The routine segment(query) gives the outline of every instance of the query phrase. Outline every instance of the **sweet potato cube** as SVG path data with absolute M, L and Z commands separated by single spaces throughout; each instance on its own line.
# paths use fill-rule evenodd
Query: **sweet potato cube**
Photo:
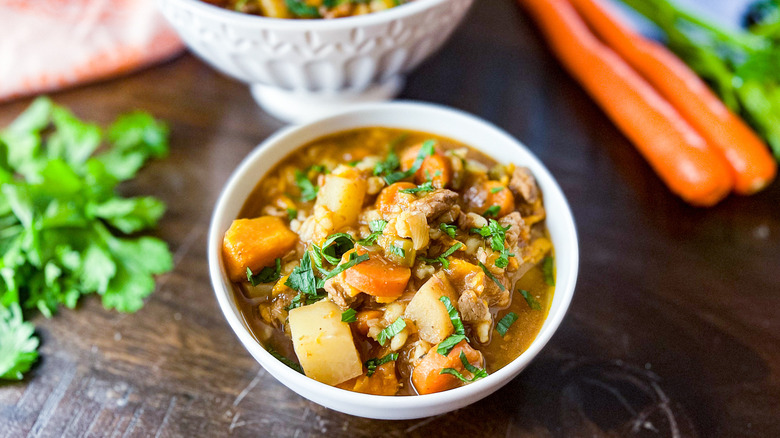
M 318 381 L 331 385 L 336 385 L 361 375 L 363 371 L 362 363 L 354 342 L 349 324 L 341 321 L 342 313 L 338 306 L 327 300 L 323 300 L 316 303 L 294 309 L 289 312 L 289 324 L 293 345 L 299 361 L 306 375 Z
M 276 258 L 283 257 L 294 247 L 298 239 L 298 235 L 288 229 L 284 222 L 279 218 L 271 216 L 263 216 L 253 219 L 235 219 L 225 234 L 223 241 L 223 257 L 227 272 L 232 281 L 239 281 L 246 278 L 246 269 L 250 268 L 254 273 L 265 267 L 273 266 Z

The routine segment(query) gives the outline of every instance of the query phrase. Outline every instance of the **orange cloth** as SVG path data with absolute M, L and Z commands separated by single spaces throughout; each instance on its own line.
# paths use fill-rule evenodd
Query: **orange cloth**
M 123 73 L 171 58 L 183 50 L 182 43 L 157 10 L 153 0 L 0 0 L 0 101 L 31 94 L 46 92 Z

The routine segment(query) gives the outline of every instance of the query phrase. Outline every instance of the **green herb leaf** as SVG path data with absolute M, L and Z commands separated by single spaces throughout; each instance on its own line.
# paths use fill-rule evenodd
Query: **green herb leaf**
M 287 208 L 286 211 L 288 216 L 288 220 L 292 221 L 293 220 L 297 218 L 298 214 L 298 210 L 294 208 Z
M 367 377 L 371 377 L 375 372 L 378 367 L 379 366 L 392 361 L 396 361 L 398 357 L 398 353 L 391 353 L 379 359 L 375 358 L 370 359 L 364 363 L 367 368 Z
M 309 179 L 303 171 L 296 170 L 295 175 L 295 181 L 301 193 L 300 198 L 301 202 L 306 202 L 314 200 L 317 196 L 318 191 L 319 187 L 314 185 Z
M 389 249 L 391 253 L 403 258 L 406 256 L 405 251 L 403 248 L 395 246 L 396 245 L 392 245 L 387 249 Z
M 336 233 L 328 237 L 323 244 L 321 251 L 322 257 L 332 265 L 337 265 L 345 253 L 354 248 L 355 242 L 351 235 L 344 233 Z
M 399 192 L 409 194 L 421 193 L 433 191 L 434 187 L 432 185 L 432 181 L 429 180 L 424 183 L 413 188 L 399 190 Z
M 454 376 L 460 380 L 466 383 L 471 383 L 479 379 L 487 377 L 488 373 L 483 369 L 474 366 L 469 363 L 463 351 L 461 351 L 459 356 L 462 363 L 465 369 L 471 373 L 473 377 L 469 379 L 465 378 L 460 372 L 453 368 L 445 368 L 441 370 L 439 374 L 450 374 Z
M 411 168 L 406 171 L 397 171 L 385 176 L 384 179 L 388 185 L 392 184 L 401 180 L 413 176 L 420 168 L 425 158 L 429 156 L 433 155 L 436 142 L 435 140 L 426 140 L 423 144 Z
M 463 340 L 466 340 L 465 331 L 462 321 L 458 312 L 448 297 L 442 296 L 439 300 L 445 305 L 452 324 L 454 328 L 454 333 L 440 343 L 437 349 L 438 353 L 444 356 L 448 355 L 452 348 Z
M 446 259 L 464 245 L 460 242 L 457 242 L 451 247 L 439 256 L 437 258 L 431 259 L 423 257 L 417 257 L 421 260 L 428 263 L 437 263 L 435 262 L 441 263 L 444 268 L 449 268 L 449 261 Z
M 487 209 L 483 214 L 484 217 L 496 217 L 498 214 L 501 208 L 499 205 L 493 205 Z
M 267 351 L 274 357 L 290 368 L 304 375 L 304 372 L 300 364 L 295 362 L 278 352 L 274 349 L 268 346 Z
M 501 186 L 496 186 L 498 187 L 493 187 L 490 191 L 491 194 L 495 194 L 503 190 L 504 190 L 505 187 Z
M 23 321 L 21 309 L 17 303 L 12 303 L 9 308 L 0 304 L 0 379 L 13 380 L 21 380 L 23 376 L 37 360 L 38 356 L 37 348 L 39 344 L 38 339 L 33 335 L 34 327 L 32 323 Z
M 356 265 L 365 261 L 369 260 L 369 254 L 358 255 L 354 252 L 349 255 L 348 261 L 340 264 L 332 271 L 325 277 L 325 280 L 332 278 L 344 271 Z
M 510 253 L 505 244 L 506 235 L 506 231 L 510 229 L 510 226 L 504 227 L 500 225 L 495 219 L 488 219 L 488 225 L 479 229 L 475 228 L 471 230 L 489 239 L 492 250 L 500 252 L 500 256 L 495 260 L 495 265 L 500 268 L 505 268 L 508 264 L 508 257 L 514 257 L 514 254 Z
M 365 246 L 369 246 L 374 244 L 378 238 L 383 232 L 388 222 L 384 220 L 380 219 L 369 222 L 369 227 L 372 232 L 364 239 L 358 241 L 359 244 Z
M 451 225 L 443 223 L 440 224 L 440 229 L 446 233 L 449 237 L 454 238 L 455 238 L 457 229 L 457 225 Z
M 403 318 L 399 317 L 397 320 L 382 330 L 377 337 L 377 341 L 380 345 L 384 346 L 387 342 L 406 328 L 406 324 Z
M 286 286 L 310 296 L 317 296 L 317 282 L 312 267 L 309 252 L 307 251 L 301 260 L 300 265 L 295 268 L 289 276 L 285 283 Z
M 254 286 L 263 283 L 268 283 L 276 281 L 280 278 L 281 270 L 281 259 L 277 258 L 275 261 L 275 268 L 268 267 L 264 267 L 258 274 L 253 274 L 250 268 L 247 266 L 247 280 Z
M 408 134 L 402 134 L 402 135 L 393 140 L 388 146 L 388 154 L 384 161 L 376 164 L 372 173 L 376 176 L 393 172 L 400 166 L 400 161 L 395 149 L 395 148 L 408 138 Z
M 319 12 L 317 8 L 309 5 L 302 0 L 285 0 L 285 3 L 289 11 L 294 15 L 299 18 L 320 18 Z
M 509 312 L 500 320 L 498 322 L 496 326 L 496 330 L 502 337 L 505 336 L 509 328 L 516 322 L 518 318 L 517 314 L 513 312 Z
M 489 279 L 490 278 L 499 288 L 499 289 L 503 291 L 506 290 L 506 287 L 490 272 L 485 265 L 480 262 L 477 263 Z
M 555 286 L 554 263 L 554 258 L 550 256 L 543 258 L 542 265 L 542 270 L 544 278 L 545 283 L 551 286 Z
M 542 306 L 541 305 L 536 298 L 527 291 L 525 290 L 520 289 L 519 291 L 521 294 L 525 299 L 529 307 L 533 310 L 542 310 Z
M 350 308 L 345 311 L 342 312 L 341 321 L 344 322 L 349 323 L 357 321 L 356 317 L 357 311 L 354 309 Z

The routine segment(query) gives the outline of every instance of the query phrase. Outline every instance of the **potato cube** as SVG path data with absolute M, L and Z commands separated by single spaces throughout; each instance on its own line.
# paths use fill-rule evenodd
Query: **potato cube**
M 440 273 L 431 277 L 416 293 L 405 310 L 405 317 L 413 321 L 416 325 L 421 339 L 432 344 L 437 344 L 453 333 L 454 329 L 445 305 L 439 300 L 443 296 L 447 296 L 455 307 L 457 304 L 458 298 L 453 288 L 445 276 Z
M 289 324 L 295 352 L 304 371 L 307 376 L 326 384 L 335 385 L 363 374 L 362 363 L 354 343 L 349 324 L 341 321 L 341 310 L 333 303 L 327 300 L 323 300 L 316 303 L 294 309 L 289 312 Z
M 346 226 L 356 224 L 362 207 L 367 188 L 367 184 L 365 180 L 358 178 L 347 178 L 330 174 L 326 176 L 323 186 L 319 189 L 316 204 L 325 206 L 329 211 L 333 212 L 332 225 L 334 231 Z

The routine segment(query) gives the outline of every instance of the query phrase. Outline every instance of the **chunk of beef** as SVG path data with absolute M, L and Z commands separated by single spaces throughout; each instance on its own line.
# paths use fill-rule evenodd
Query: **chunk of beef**
M 446 213 L 450 212 L 454 209 L 460 207 L 456 204 L 459 194 L 453 191 L 445 189 L 437 189 L 427 195 L 416 200 L 411 204 L 409 209 L 410 213 L 419 212 L 424 214 L 429 223 Z
M 345 273 L 341 271 L 341 273 L 326 281 L 324 287 L 331 301 L 342 309 L 346 309 L 356 302 L 361 295 L 359 290 L 356 289 L 346 282 Z
M 509 227 L 505 234 L 507 244 L 510 249 L 511 250 L 528 242 L 530 235 L 530 229 L 518 212 L 513 212 L 497 220 L 502 227 Z
M 458 308 L 463 322 L 471 326 L 477 335 L 479 342 L 486 343 L 489 341 L 489 332 L 492 325 L 492 316 L 485 300 L 481 298 L 472 290 L 468 290 L 462 293 L 458 301 Z
M 526 203 L 533 204 L 538 199 L 539 193 L 536 181 L 529 169 L 524 167 L 516 167 L 513 173 L 508 186 L 511 191 L 516 198 L 524 200 Z

